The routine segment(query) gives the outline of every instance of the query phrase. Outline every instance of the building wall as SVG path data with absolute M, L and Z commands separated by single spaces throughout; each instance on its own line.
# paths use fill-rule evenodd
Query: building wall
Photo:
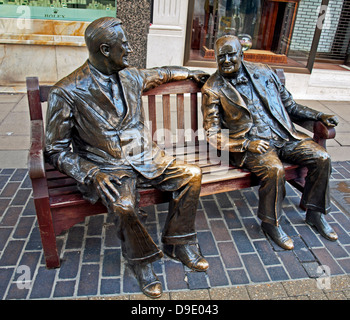
M 290 48 L 291 50 L 300 51 L 308 51 L 310 50 L 315 30 L 317 24 L 323 24 L 321 36 L 318 48 L 318 52 L 330 52 L 337 27 L 343 4 L 343 0 L 330 0 L 328 6 L 326 15 L 321 15 L 320 20 L 318 20 L 318 14 L 322 0 L 301 0 L 299 6 Z
M 188 1 L 186 0 L 153 0 L 153 22 L 150 28 L 148 36 L 147 53 L 147 67 L 151 67 L 167 65 L 183 65 L 185 45 L 187 19 Z
M 132 48 L 134 52 L 129 56 L 129 63 L 133 66 L 142 68 L 146 67 L 147 53 L 147 35 L 149 31 L 149 27 L 151 18 L 151 0 L 117 0 L 117 17 L 122 20 L 124 28 L 128 36 L 129 41 Z

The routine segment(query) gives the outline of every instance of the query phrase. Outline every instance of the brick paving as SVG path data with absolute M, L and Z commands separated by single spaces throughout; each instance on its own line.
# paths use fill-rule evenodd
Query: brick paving
M 331 183 L 332 209 L 327 218 L 340 237 L 336 243 L 324 240 L 319 234 L 304 223 L 304 212 L 298 208 L 300 193 L 291 186 L 287 186 L 287 195 L 283 209 L 282 224 L 285 230 L 294 240 L 295 247 L 294 251 L 284 251 L 266 238 L 260 228 L 260 222 L 255 214 L 258 202 L 257 187 L 214 195 L 201 198 L 196 222 L 199 242 L 202 252 L 211 265 L 206 273 L 192 272 L 181 264 L 166 257 L 154 263 L 154 269 L 163 284 L 164 292 L 161 300 L 204 300 L 307 299 L 350 300 L 350 161 L 334 162 Z M 32 197 L 31 183 L 26 169 L 0 169 L 0 299 L 6 300 L 15 299 L 148 299 L 140 291 L 136 281 L 125 264 L 121 252 L 120 243 L 116 236 L 113 220 L 108 214 L 89 217 L 57 238 L 62 262 L 61 268 L 48 271 L 45 267 Z M 166 216 L 167 204 L 144 208 L 149 215 L 144 224 L 158 245 L 161 227 Z

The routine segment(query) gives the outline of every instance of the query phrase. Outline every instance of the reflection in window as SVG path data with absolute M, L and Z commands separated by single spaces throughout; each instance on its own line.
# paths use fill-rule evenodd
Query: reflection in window
M 245 57 L 249 60 L 270 63 L 287 64 L 288 60 L 287 56 L 290 48 L 290 43 L 298 6 L 300 0 L 292 0 L 288 1 L 282 0 L 195 0 L 193 12 L 191 45 L 190 60 L 202 60 L 206 61 L 215 60 L 213 47 L 216 39 L 224 34 L 232 34 L 246 38 L 248 34 L 252 39 L 251 49 L 245 52 Z

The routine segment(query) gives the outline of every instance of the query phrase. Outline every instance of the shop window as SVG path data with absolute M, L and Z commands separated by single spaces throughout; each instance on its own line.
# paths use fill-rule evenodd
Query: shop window
M 328 1 L 320 0 L 301 1 L 297 0 L 190 0 L 189 4 L 185 59 L 185 65 L 215 67 L 214 43 L 217 38 L 225 34 L 233 34 L 239 37 L 246 50 L 244 54 L 246 60 L 266 63 L 277 66 L 281 66 L 285 69 L 292 68 L 310 69 L 310 59 L 314 58 L 311 52 L 316 49 L 318 38 L 316 37 L 317 29 L 322 29 L 322 4 Z M 292 35 L 296 29 L 295 36 Z
M 53 20 L 84 21 L 92 21 L 98 18 L 106 16 L 116 16 L 116 0 L 0 0 L 0 18 L 38 19 Z

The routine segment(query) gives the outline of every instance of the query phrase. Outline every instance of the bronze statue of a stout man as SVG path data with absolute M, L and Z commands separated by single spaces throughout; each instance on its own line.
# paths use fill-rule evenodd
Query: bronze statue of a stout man
M 201 184 L 201 170 L 196 166 L 176 163 L 173 157 L 168 156 L 153 142 L 145 125 L 141 99 L 142 92 L 158 85 L 171 81 L 192 78 L 199 82 L 204 82 L 208 75 L 200 71 L 193 71 L 180 67 L 167 67 L 148 69 L 139 69 L 128 67 L 127 56 L 132 52 L 120 20 L 115 18 L 100 18 L 91 23 L 85 31 L 85 39 L 89 54 L 88 60 L 72 73 L 55 84 L 50 92 L 48 102 L 46 140 L 46 155 L 50 162 L 61 171 L 74 178 L 85 197 L 93 203 L 100 199 L 111 214 L 116 216 L 117 232 L 122 244 L 122 252 L 138 280 L 141 290 L 148 296 L 156 298 L 162 294 L 161 283 L 153 271 L 152 262 L 162 257 L 163 253 L 154 242 L 139 219 L 138 196 L 137 187 L 147 185 L 172 193 L 168 214 L 162 235 L 163 251 L 172 258 L 179 260 L 188 267 L 197 271 L 205 271 L 208 267 L 208 263 L 201 255 L 196 245 L 195 219 Z
M 261 227 L 278 245 L 285 249 L 294 249 L 293 241 L 283 230 L 279 222 L 282 208 L 282 202 L 285 196 L 285 173 L 281 160 L 305 166 L 308 168 L 305 187 L 302 197 L 302 203 L 307 208 L 306 217 L 306 222 L 317 229 L 323 237 L 333 241 L 337 240 L 337 235 L 324 218 L 330 206 L 329 193 L 329 178 L 331 170 L 331 160 L 326 150 L 316 143 L 308 136 L 296 130 L 291 119 L 302 120 L 320 120 L 330 127 L 338 124 L 336 117 L 332 115 L 327 115 L 296 103 L 273 71 L 267 65 L 244 62 L 242 48 L 238 38 L 232 35 L 222 37 L 217 40 L 215 46 L 215 51 L 218 69 L 208 80 L 202 89 L 203 97 L 202 112 L 208 141 L 216 147 L 230 151 L 230 159 L 235 165 L 247 168 L 260 178 L 258 216 L 262 220 Z

